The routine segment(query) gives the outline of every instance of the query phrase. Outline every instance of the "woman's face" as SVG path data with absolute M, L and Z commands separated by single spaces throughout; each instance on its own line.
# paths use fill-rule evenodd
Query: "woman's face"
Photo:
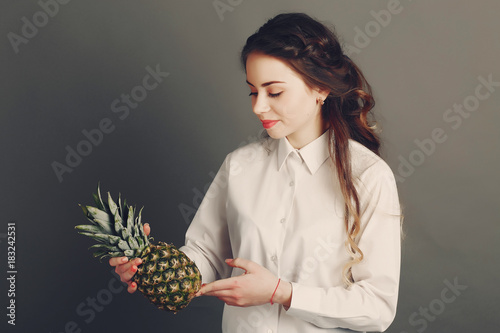
M 253 111 L 262 122 L 270 137 L 277 139 L 286 136 L 291 145 L 298 150 L 318 137 L 326 130 L 321 115 L 321 104 L 317 102 L 317 98 L 326 99 L 327 93 L 308 87 L 299 75 L 285 62 L 277 58 L 259 53 L 253 52 L 248 56 L 246 64 L 247 82 L 250 86 Z

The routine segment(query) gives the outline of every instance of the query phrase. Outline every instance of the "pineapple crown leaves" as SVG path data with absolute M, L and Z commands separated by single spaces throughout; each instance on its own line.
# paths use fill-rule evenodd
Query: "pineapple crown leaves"
M 137 218 L 135 215 L 136 211 L 135 207 L 126 205 L 126 200 L 122 202 L 120 193 L 117 202 L 115 202 L 108 191 L 107 197 L 107 202 L 102 200 L 100 185 L 98 182 L 97 190 L 97 194 L 92 194 L 96 207 L 79 205 L 82 209 L 84 214 L 92 224 L 78 225 L 74 228 L 81 234 L 92 238 L 99 243 L 94 245 L 88 249 L 96 249 L 93 255 L 101 260 L 106 257 L 113 257 L 126 256 L 130 258 L 139 256 L 144 249 L 149 246 L 152 239 L 144 234 L 142 219 L 142 207 L 139 211 Z

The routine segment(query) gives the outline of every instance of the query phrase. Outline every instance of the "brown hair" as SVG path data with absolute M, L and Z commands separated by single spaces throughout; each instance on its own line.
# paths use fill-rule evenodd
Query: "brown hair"
M 246 71 L 246 61 L 251 52 L 260 52 L 284 60 L 300 75 L 308 86 L 324 89 L 330 92 L 322 106 L 322 118 L 329 126 L 329 145 L 330 157 L 335 165 L 345 203 L 344 219 L 347 238 L 345 246 L 352 259 L 343 266 L 342 277 L 347 287 L 353 283 L 351 267 L 363 260 L 363 253 L 354 240 L 360 231 L 360 205 L 357 191 L 353 183 L 349 145 L 349 139 L 354 139 L 379 156 L 380 141 L 369 119 L 374 103 L 370 87 L 360 70 L 348 56 L 344 54 L 338 39 L 333 31 L 304 13 L 287 13 L 280 14 L 269 20 L 255 33 L 248 38 L 241 54 L 241 63 Z

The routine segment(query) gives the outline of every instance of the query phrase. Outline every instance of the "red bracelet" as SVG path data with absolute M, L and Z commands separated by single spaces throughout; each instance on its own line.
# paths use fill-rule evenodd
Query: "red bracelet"
M 277 290 L 280 283 L 281 279 L 279 278 L 277 285 L 271 297 L 270 302 L 272 306 L 273 304 L 273 298 Z

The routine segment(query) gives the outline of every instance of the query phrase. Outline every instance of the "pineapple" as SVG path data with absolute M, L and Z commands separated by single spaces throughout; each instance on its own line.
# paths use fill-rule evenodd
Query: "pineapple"
M 142 208 L 135 218 L 135 208 L 126 204 L 126 199 L 122 204 L 120 195 L 116 204 L 109 193 L 107 203 L 102 200 L 98 183 L 97 194 L 92 194 L 97 207 L 87 206 L 81 206 L 85 215 L 92 224 L 80 225 L 75 227 L 82 234 L 90 237 L 100 242 L 88 248 L 97 250 L 92 256 L 99 258 L 125 256 L 129 258 L 140 257 L 143 262 L 133 277 L 133 281 L 137 282 L 138 290 L 160 309 L 176 312 L 186 307 L 197 292 L 201 286 L 201 275 L 195 264 L 183 252 L 178 250 L 174 245 L 161 242 L 155 245 L 150 243 L 153 239 L 144 234 L 141 218 Z

